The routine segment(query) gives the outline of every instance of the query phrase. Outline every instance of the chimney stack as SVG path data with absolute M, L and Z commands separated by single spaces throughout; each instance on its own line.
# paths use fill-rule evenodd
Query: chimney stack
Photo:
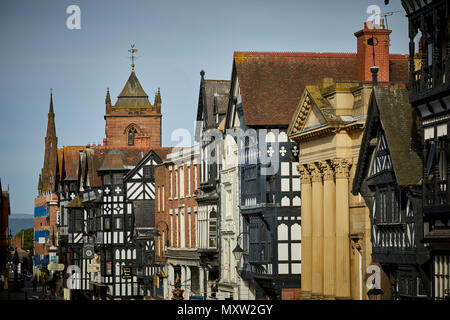
M 357 40 L 357 52 L 358 74 L 358 80 L 364 82 L 369 82 L 373 81 L 373 75 L 371 69 L 374 65 L 378 67 L 377 76 L 377 80 L 381 82 L 386 82 L 390 81 L 389 66 L 390 59 L 389 58 L 389 36 L 392 31 L 380 27 L 371 29 L 368 26 L 366 22 L 363 29 L 355 33 Z M 374 45 L 367 44 L 371 41 L 372 36 L 374 37 Z M 373 57 L 373 49 L 375 54 L 375 64 Z

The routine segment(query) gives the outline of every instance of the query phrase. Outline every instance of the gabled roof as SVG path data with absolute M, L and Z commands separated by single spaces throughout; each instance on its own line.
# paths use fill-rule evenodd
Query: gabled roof
M 114 107 L 123 107 L 127 108 L 134 107 L 150 107 L 152 106 L 149 100 L 148 101 L 148 96 L 143 89 L 134 71 L 132 71 L 124 87 L 119 95 Z
M 230 86 L 231 80 L 208 80 L 204 79 L 204 73 L 202 70 L 201 77 L 197 114 L 196 120 L 198 121 L 196 129 L 195 128 L 196 141 L 198 141 L 201 128 L 198 126 L 203 125 L 202 119 L 204 122 L 204 127 L 207 129 L 217 128 L 220 123 L 216 123 L 215 113 L 224 114 L 227 112 Z
M 63 181 L 69 174 L 69 172 L 74 163 L 79 160 L 79 155 L 80 151 L 82 151 L 86 150 L 86 146 L 65 146 L 59 149 L 58 150 L 58 160 L 59 164 L 60 176 L 61 181 Z
M 133 169 L 128 172 L 125 178 L 126 179 L 129 177 L 133 176 L 140 168 L 141 166 L 147 162 L 150 157 L 155 157 L 158 164 L 162 162 L 162 160 L 158 154 L 155 151 L 151 150 L 136 164 L 136 165 Z
M 102 163 L 99 170 L 128 170 L 134 168 L 151 150 L 161 159 L 165 158 L 168 153 L 170 153 L 173 148 L 169 147 L 147 147 L 141 148 L 124 146 L 119 148 L 115 147 L 110 148 L 102 146 L 97 146 L 99 147 L 95 147 L 98 151 L 96 152 L 103 152 L 106 154 Z
M 298 107 L 296 109 L 291 120 L 288 130 L 288 135 L 293 136 L 323 127 L 330 126 L 335 127 L 345 124 L 342 118 L 336 115 L 336 110 L 322 94 L 318 86 L 306 86 L 302 96 L 299 101 Z
M 269 52 L 234 52 L 233 74 L 238 78 L 245 122 L 249 126 L 288 126 L 306 85 L 314 85 L 321 78 L 331 78 L 344 81 L 356 81 L 358 77 L 358 62 L 356 53 L 291 53 Z M 391 81 L 402 80 L 406 83 L 408 72 L 408 62 L 403 55 L 390 55 L 390 65 L 395 67 L 391 72 Z
M 421 139 L 419 132 L 419 120 L 413 108 L 409 103 L 408 90 L 405 88 L 394 86 L 378 86 L 373 89 L 369 104 L 368 116 L 366 122 L 366 126 L 361 145 L 358 163 L 355 175 L 352 193 L 356 195 L 359 191 L 362 183 L 367 174 L 370 160 L 370 155 L 368 151 L 371 139 L 376 137 L 379 129 L 382 129 L 386 138 L 389 151 L 398 186 L 415 185 L 419 183 L 422 177 L 422 161 L 420 157 Z

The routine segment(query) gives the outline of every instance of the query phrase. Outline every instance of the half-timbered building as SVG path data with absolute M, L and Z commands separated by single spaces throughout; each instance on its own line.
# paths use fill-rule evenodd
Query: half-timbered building
M 424 240 L 430 250 L 431 262 L 428 273 L 431 278 L 431 297 L 438 299 L 450 299 L 450 221 L 449 217 L 450 207 L 449 203 L 450 193 L 448 186 L 449 176 L 448 160 L 449 156 L 448 139 L 450 112 L 450 85 L 448 78 L 450 67 L 450 3 L 445 0 L 425 0 L 421 1 L 401 0 L 409 21 L 410 55 L 409 82 L 409 94 L 410 102 L 419 115 L 423 134 L 423 169 L 422 176 Z
M 236 252 L 242 250 L 242 258 L 235 262 L 238 274 L 244 281 L 238 288 L 239 298 L 281 298 L 283 290 L 299 288 L 301 269 L 300 185 L 297 180 L 298 145 L 288 138 L 286 133 L 292 110 L 289 105 L 295 101 L 299 86 L 297 69 L 291 67 L 303 58 L 285 53 L 258 53 L 234 52 L 229 102 L 225 126 L 226 137 L 231 146 L 236 143 L 237 151 L 239 191 L 236 199 L 239 205 L 239 220 L 235 219 L 236 227 L 229 230 L 235 232 L 233 241 L 228 241 L 227 245 L 235 245 L 230 250 Z M 228 175 L 224 182 L 222 196 L 226 197 L 226 192 L 232 192 Z M 228 213 L 232 219 L 231 203 L 224 204 Z
M 219 279 L 219 251 L 218 218 L 220 213 L 219 196 L 219 181 L 220 177 L 222 144 L 222 132 L 217 129 L 220 123 L 225 116 L 228 99 L 230 80 L 204 80 L 205 71 L 200 72 L 201 78 L 195 132 L 195 140 L 200 146 L 200 178 L 199 193 L 196 199 L 198 203 L 198 233 L 197 250 L 200 256 L 200 263 L 205 273 L 205 283 L 212 283 L 204 294 L 205 299 L 215 296 Z
M 391 292 L 392 299 L 426 298 L 429 294 L 429 277 L 427 270 L 428 255 L 423 243 L 423 231 L 421 193 L 421 175 L 422 169 L 420 128 L 417 115 L 408 102 L 408 92 L 405 87 L 383 86 L 375 86 L 371 95 L 365 129 L 361 144 L 357 167 L 353 184 L 353 195 L 361 194 L 370 210 L 372 254 L 373 261 L 380 264 L 383 270 L 389 277 L 389 287 L 379 288 L 386 293 Z
M 152 294 L 153 277 L 158 268 L 154 262 L 154 208 L 155 204 L 154 167 L 172 148 L 161 148 L 161 96 L 158 88 L 154 103 L 150 102 L 135 73 L 133 64 L 131 73 L 115 104 L 112 105 L 108 88 L 105 101 L 106 138 L 103 145 L 64 147 L 55 153 L 57 160 L 55 172 L 45 169 L 45 180 L 54 185 L 56 180 L 59 202 L 59 212 L 57 216 L 58 236 L 60 240 L 59 255 L 68 268 L 69 279 L 67 289 L 71 291 L 73 297 L 103 299 L 141 298 Z M 51 103 L 49 118 L 49 126 L 52 139 L 56 139 L 54 132 L 54 115 Z M 46 149 L 56 148 L 56 142 L 46 137 Z M 41 173 L 39 185 L 40 193 L 44 185 Z M 45 168 L 51 164 L 46 151 Z

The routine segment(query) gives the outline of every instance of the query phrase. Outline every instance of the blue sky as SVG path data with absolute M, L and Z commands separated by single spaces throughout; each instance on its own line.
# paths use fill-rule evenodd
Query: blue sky
M 226 1 L 206 0 L 161 1 L 143 0 L 94 0 L 1 0 L 0 5 L 0 94 L 1 98 L 0 129 L 0 176 L 4 189 L 10 184 L 12 213 L 33 213 L 33 200 L 37 193 L 38 177 L 43 161 L 50 88 L 53 88 L 54 106 L 59 147 L 67 145 L 101 144 L 104 137 L 104 103 L 106 88 L 110 88 L 113 104 L 131 72 L 128 49 L 133 42 L 139 50 L 136 62 L 136 73 L 144 89 L 152 100 L 156 90 L 161 87 L 163 122 L 163 146 L 172 146 L 171 133 L 178 128 L 186 128 L 192 132 L 196 113 L 200 76 L 200 70 L 205 70 L 207 79 L 230 79 L 233 51 L 296 51 L 319 52 L 356 52 L 355 32 L 361 29 L 368 16 L 366 10 L 369 5 L 378 5 L 383 13 L 402 10 L 388 18 L 388 26 L 392 31 L 390 53 L 408 53 L 407 21 L 399 0 L 385 6 L 383 0 L 328 0 L 302 1 L 230 0 Z M 70 30 L 66 27 L 67 7 L 74 4 L 81 8 L 81 30 Z

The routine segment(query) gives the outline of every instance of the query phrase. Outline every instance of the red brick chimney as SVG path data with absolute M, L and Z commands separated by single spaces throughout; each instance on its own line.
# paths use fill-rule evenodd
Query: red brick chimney
M 370 68 L 374 65 L 373 56 L 373 48 L 375 48 L 375 65 L 379 67 L 378 78 L 378 82 L 385 82 L 390 81 L 389 68 L 389 35 L 392 31 L 376 26 L 378 28 L 370 29 L 368 28 L 367 23 L 364 23 L 364 29 L 359 31 L 354 34 L 357 38 L 357 49 L 358 71 L 358 80 L 368 82 L 372 81 L 372 74 Z M 375 39 L 375 47 L 367 44 L 368 40 L 372 38 L 372 35 Z

